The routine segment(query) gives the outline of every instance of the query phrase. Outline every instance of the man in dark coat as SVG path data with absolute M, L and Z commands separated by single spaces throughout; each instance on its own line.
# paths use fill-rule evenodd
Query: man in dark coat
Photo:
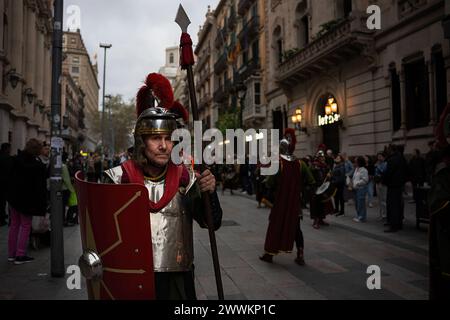
M 387 165 L 385 173 L 383 177 L 383 182 L 387 187 L 387 223 L 390 227 L 384 232 L 395 232 L 402 229 L 403 217 L 403 194 L 404 186 L 407 180 L 408 173 L 406 161 L 399 149 L 397 145 L 391 145 L 389 148 L 389 154 L 387 160 Z

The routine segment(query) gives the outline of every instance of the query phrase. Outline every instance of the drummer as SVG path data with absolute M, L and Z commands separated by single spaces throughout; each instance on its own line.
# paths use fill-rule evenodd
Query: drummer
M 313 222 L 313 227 L 318 230 L 322 226 L 329 226 L 329 224 L 324 220 L 328 214 L 334 214 L 334 205 L 332 200 L 333 194 L 327 196 L 328 192 L 329 192 L 328 188 L 334 188 L 330 184 L 329 186 L 324 194 L 325 195 L 313 193 L 311 198 L 310 209 L 310 215 Z M 323 183 L 329 180 L 331 176 L 329 167 L 326 162 L 324 150 L 319 150 L 312 164 L 312 169 L 316 184 L 317 189 L 322 186 Z

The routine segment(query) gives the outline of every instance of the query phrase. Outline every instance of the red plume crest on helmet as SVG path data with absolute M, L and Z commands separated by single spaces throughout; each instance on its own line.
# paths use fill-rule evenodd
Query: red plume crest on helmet
M 174 102 L 170 108 L 168 109 L 172 112 L 178 115 L 183 119 L 185 123 L 187 123 L 189 119 L 189 115 L 187 110 L 180 102 L 176 101 L 174 101 Z
M 138 117 L 145 109 L 150 108 L 150 98 L 155 97 L 159 100 L 160 104 L 159 106 L 167 109 L 171 107 L 174 102 L 173 91 L 170 83 L 167 78 L 160 74 L 154 73 L 150 73 L 147 77 L 145 81 L 145 85 L 141 87 L 137 94 L 136 101 L 136 109 Z
M 294 152 L 297 141 L 296 138 L 295 130 L 292 128 L 286 128 L 284 134 L 285 137 L 289 137 L 291 142 L 289 146 L 289 152 Z

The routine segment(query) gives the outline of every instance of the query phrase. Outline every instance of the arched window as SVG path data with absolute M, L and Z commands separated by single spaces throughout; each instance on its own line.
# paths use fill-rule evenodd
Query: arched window
M 307 0 L 304 0 L 300 1 L 297 7 L 295 12 L 296 16 L 296 21 L 295 23 L 297 27 L 297 42 L 298 48 L 301 48 L 305 46 L 309 43 L 309 18 L 307 14 Z
M 174 63 L 174 54 L 172 53 L 170 53 L 169 59 L 169 63 L 172 64 Z
M 392 126 L 394 132 L 400 129 L 401 125 L 401 108 L 400 79 L 396 69 L 395 63 L 391 63 L 389 67 L 390 72 L 391 84 L 391 95 L 392 117 Z
M 282 34 L 281 27 L 278 25 L 275 29 L 273 33 L 273 43 L 272 47 L 274 50 L 274 55 L 273 55 L 275 59 L 278 63 L 282 63 L 283 61 L 283 47 Z
M 336 3 L 336 7 L 337 17 L 335 17 L 339 19 L 342 18 L 348 18 L 353 8 L 352 7 L 352 1 L 350 0 L 338 0 L 334 3 Z

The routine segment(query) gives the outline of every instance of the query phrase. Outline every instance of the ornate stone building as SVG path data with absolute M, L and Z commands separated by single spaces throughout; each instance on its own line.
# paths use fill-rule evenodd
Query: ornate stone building
M 298 151 L 303 155 L 315 153 L 319 144 L 324 143 L 335 151 L 345 151 L 350 155 L 373 154 L 383 149 L 386 144 L 395 143 L 405 145 L 405 153 L 411 153 L 415 147 L 427 152 L 427 143 L 433 139 L 433 131 L 440 114 L 448 100 L 448 77 L 449 43 L 444 38 L 442 23 L 444 16 L 444 1 L 437 0 L 397 1 L 384 0 L 376 1 L 360 0 L 350 1 L 344 0 L 334 1 L 330 7 L 328 0 L 267 0 L 267 65 L 268 81 L 265 89 L 270 109 L 269 120 L 274 127 L 293 126 L 291 116 L 301 109 L 302 119 Z M 368 29 L 366 10 L 370 4 L 377 4 L 381 10 L 381 30 Z M 331 111 L 332 104 L 335 110 Z
M 0 142 L 8 142 L 12 144 L 12 150 L 13 154 L 24 147 L 27 140 L 31 138 L 36 138 L 43 140 L 49 140 L 49 120 L 51 100 L 51 68 L 52 0 L 0 0 L 0 98 Z
M 71 76 L 68 65 L 63 65 L 61 87 L 62 136 L 65 142 L 65 151 L 71 156 L 76 153 L 77 153 L 82 149 L 87 150 L 85 145 L 87 133 L 84 120 L 85 118 L 85 94 L 81 88 Z
M 266 101 L 263 90 L 264 83 L 266 82 L 264 70 L 266 66 L 265 55 L 266 42 L 265 31 L 266 13 L 264 0 L 240 0 L 236 2 L 237 4 L 237 12 L 239 16 L 238 23 L 238 33 L 237 40 L 239 44 L 236 51 L 238 62 L 237 77 L 237 90 L 239 90 L 239 84 L 244 84 L 246 89 L 245 97 L 243 102 L 242 119 L 244 128 L 251 128 L 258 129 L 266 127 L 266 120 L 267 114 L 266 105 Z
M 218 119 L 218 110 L 213 101 L 214 85 L 214 81 L 213 66 L 214 64 L 212 48 L 214 48 L 214 34 L 216 34 L 216 29 L 214 26 L 215 21 L 214 14 L 208 5 L 205 22 L 198 32 L 198 41 L 194 52 L 197 57 L 196 65 L 194 70 L 198 100 L 199 117 L 203 122 L 204 129 L 214 127 L 216 122 Z
M 179 47 L 177 46 L 173 46 L 175 47 L 170 47 L 166 48 L 165 57 L 165 65 L 159 69 L 159 73 L 165 76 L 171 83 L 172 87 L 174 87 L 179 69 Z
M 80 142 L 82 147 L 90 151 L 95 151 L 97 143 L 100 139 L 94 134 L 92 129 L 93 125 L 92 119 L 99 109 L 99 90 L 97 61 L 92 62 L 81 35 L 80 30 L 74 32 L 66 31 L 63 35 L 63 49 L 64 55 L 63 68 L 72 79 L 75 85 L 80 87 L 84 95 L 84 112 L 80 114 L 85 116 L 85 128 L 76 134 L 77 138 Z M 62 116 L 66 115 L 63 111 Z

